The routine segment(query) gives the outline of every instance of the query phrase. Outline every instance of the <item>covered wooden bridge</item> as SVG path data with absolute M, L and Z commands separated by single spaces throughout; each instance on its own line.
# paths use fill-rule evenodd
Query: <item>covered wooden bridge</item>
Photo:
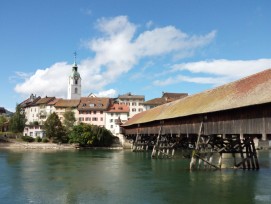
M 259 145 L 268 146 L 268 140 L 271 134 L 271 68 L 267 70 L 228 84 L 174 101 L 149 110 L 136 115 L 122 126 L 125 137 L 134 139 L 134 149 L 146 148 L 152 145 L 153 150 L 152 157 L 171 157 L 174 153 L 174 149 L 178 147 L 194 149 L 191 161 L 191 168 L 195 165 L 197 161 L 200 166 L 201 162 L 215 168 L 221 168 L 222 162 L 222 154 L 229 153 L 233 156 L 233 166 L 237 168 L 252 169 L 258 169 L 259 167 L 254 141 L 255 137 L 259 139 Z M 220 155 L 217 163 L 213 161 L 215 153 Z

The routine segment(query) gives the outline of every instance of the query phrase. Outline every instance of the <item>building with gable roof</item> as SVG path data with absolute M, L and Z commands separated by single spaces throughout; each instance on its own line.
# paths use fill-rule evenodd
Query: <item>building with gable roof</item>
M 54 106 L 55 108 L 55 112 L 59 117 L 62 123 L 64 120 L 64 113 L 67 111 L 73 111 L 75 115 L 76 121 L 78 121 L 79 116 L 78 109 L 77 109 L 80 103 L 80 99 L 59 99 Z
M 105 127 L 105 112 L 107 111 L 111 101 L 110 100 L 109 98 L 95 97 L 82 97 L 80 101 L 80 103 L 78 107 L 79 114 L 79 118 L 78 121 L 81 122 L 100 126 Z
M 119 104 L 123 104 L 128 105 L 130 109 L 129 110 L 129 118 L 131 118 L 135 115 L 139 113 L 144 111 L 144 107 L 143 104 L 145 100 L 145 96 L 143 95 L 134 95 L 129 92 L 129 93 L 121 95 L 120 94 L 116 100 Z
M 189 95 L 186 93 L 173 93 L 163 92 L 161 98 L 156 98 L 146 101 L 143 103 L 144 109 L 144 110 L 148 110 L 163 104 L 171 102 L 175 100 L 177 100 L 185 97 Z
M 105 114 L 106 115 L 105 128 L 109 130 L 115 135 L 120 133 L 120 125 L 124 123 L 128 120 L 129 112 L 129 106 L 123 104 L 113 103 L 115 104 L 111 104 Z

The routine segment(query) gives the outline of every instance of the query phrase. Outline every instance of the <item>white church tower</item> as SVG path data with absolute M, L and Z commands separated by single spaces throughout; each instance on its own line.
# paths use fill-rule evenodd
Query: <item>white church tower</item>
M 68 92 L 67 99 L 80 99 L 81 97 L 81 79 L 76 62 L 76 53 L 74 53 L 74 64 L 72 68 L 72 72 L 70 76 L 69 75 L 68 86 Z

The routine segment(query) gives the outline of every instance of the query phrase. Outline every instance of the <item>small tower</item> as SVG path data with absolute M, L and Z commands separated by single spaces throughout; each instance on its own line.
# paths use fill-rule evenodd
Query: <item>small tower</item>
M 74 64 L 72 68 L 72 72 L 70 76 L 69 75 L 68 86 L 68 92 L 67 99 L 80 99 L 81 97 L 81 79 L 80 74 L 79 74 L 77 65 L 76 60 L 76 51 L 74 54 Z

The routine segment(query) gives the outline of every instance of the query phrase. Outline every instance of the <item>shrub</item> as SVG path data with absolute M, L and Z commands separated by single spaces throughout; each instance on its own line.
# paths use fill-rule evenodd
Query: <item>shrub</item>
M 44 143 L 48 143 L 49 141 L 49 139 L 47 138 L 42 138 L 42 142 Z
M 26 142 L 33 142 L 35 139 L 33 137 L 29 136 L 22 136 L 22 140 Z
M 42 141 L 41 137 L 37 136 L 39 137 L 36 137 L 35 141 L 37 142 L 41 142 Z

